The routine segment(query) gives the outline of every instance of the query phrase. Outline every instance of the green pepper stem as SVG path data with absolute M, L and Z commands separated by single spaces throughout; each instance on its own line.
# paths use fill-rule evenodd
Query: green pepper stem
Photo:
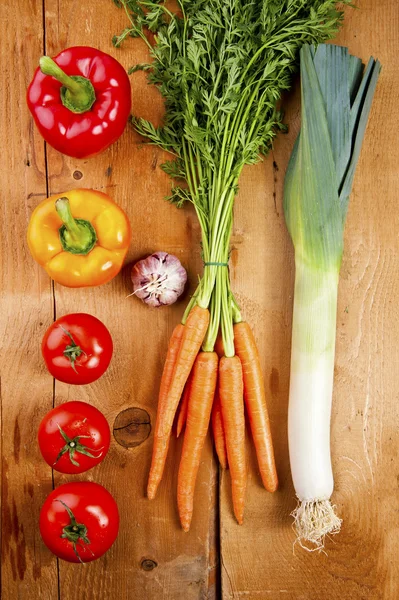
M 40 70 L 41 70 L 43 74 L 53 77 L 58 81 L 64 85 L 72 94 L 77 94 L 81 91 L 81 86 L 69 76 L 56 64 L 54 60 L 47 56 L 42 56 L 39 61 Z
M 61 197 L 56 200 L 55 207 L 58 215 L 63 223 L 59 231 L 61 244 L 64 250 L 74 254 L 88 254 L 93 248 L 97 241 L 97 236 L 94 228 L 90 222 L 83 219 L 75 219 L 72 214 L 69 201 L 67 197 Z
M 63 85 L 60 91 L 61 100 L 65 107 L 75 113 L 82 113 L 90 110 L 96 98 L 94 88 L 90 80 L 81 76 L 69 76 L 56 64 L 54 60 L 47 56 L 42 56 L 39 61 L 40 70 L 44 74 L 53 77 Z
M 56 200 L 55 204 L 57 213 L 63 222 L 70 236 L 73 241 L 79 241 L 81 233 L 80 229 L 78 224 L 72 215 L 68 198 L 63 197 Z

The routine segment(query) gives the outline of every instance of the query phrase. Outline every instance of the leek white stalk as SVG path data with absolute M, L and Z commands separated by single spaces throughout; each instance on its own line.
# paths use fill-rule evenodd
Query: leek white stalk
M 339 532 L 341 521 L 335 514 L 329 500 L 332 494 L 334 486 L 330 451 L 330 423 L 332 400 L 335 347 L 338 276 L 335 271 L 323 273 L 297 261 L 296 266 L 294 303 L 288 424 L 291 471 L 296 492 L 300 503 L 293 513 L 299 539 L 314 543 L 316 548 L 325 534 Z
M 325 535 L 339 532 L 341 521 L 330 502 L 334 487 L 330 449 L 330 426 L 333 386 L 338 282 L 343 248 L 343 233 L 350 191 L 380 67 L 379 62 L 371 59 L 362 78 L 362 61 L 349 55 L 346 48 L 322 44 L 316 49 L 306 45 L 301 49 L 301 130 L 290 159 L 285 181 L 284 208 L 287 225 L 295 248 L 295 281 L 288 424 L 289 447 L 292 476 L 299 504 L 293 513 L 298 539 L 308 549 L 319 549 L 323 547 Z
M 300 500 L 329 499 L 333 490 L 333 480 L 330 456 L 330 420 L 332 399 L 334 358 L 336 330 L 337 274 L 317 272 L 303 264 L 296 264 L 296 274 L 293 319 L 289 415 L 290 459 L 293 481 Z M 306 411 L 302 404 L 306 397 Z M 301 451 L 295 452 L 298 447 Z

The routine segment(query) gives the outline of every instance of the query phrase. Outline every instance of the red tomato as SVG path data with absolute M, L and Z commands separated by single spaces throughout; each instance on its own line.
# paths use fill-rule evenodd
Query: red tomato
M 42 506 L 39 523 L 42 539 L 49 549 L 58 557 L 70 562 L 90 562 L 102 556 L 112 545 L 117 538 L 119 526 L 119 514 L 117 504 L 109 492 L 101 485 L 91 482 L 75 482 L 62 485 L 51 492 Z
M 91 383 L 98 379 L 108 368 L 113 353 L 113 344 L 111 336 L 108 330 L 102 322 L 94 316 L 84 313 L 67 314 L 56 320 L 45 333 L 42 343 L 42 353 L 47 367 L 52 376 L 62 382 L 78 385 Z
M 78 401 L 71 401 L 62 404 L 50 411 L 43 419 L 39 427 L 38 440 L 42 456 L 47 463 L 56 470 L 62 473 L 73 474 L 84 472 L 101 462 L 107 453 L 110 445 L 110 429 L 107 421 L 103 414 L 96 408 L 86 403 Z

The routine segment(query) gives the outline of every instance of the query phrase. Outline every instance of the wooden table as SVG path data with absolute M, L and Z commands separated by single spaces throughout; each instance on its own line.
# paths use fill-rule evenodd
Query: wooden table
M 128 450 L 114 440 L 105 462 L 81 477 L 104 484 L 117 498 L 121 515 L 120 536 L 105 558 L 84 567 L 56 560 L 42 543 L 37 524 L 40 507 L 52 488 L 73 478 L 53 473 L 41 458 L 35 437 L 40 420 L 52 406 L 73 398 L 88 401 L 103 411 L 112 427 L 120 411 L 134 407 L 145 410 L 154 424 L 158 386 L 168 338 L 201 269 L 198 225 L 191 209 L 176 210 L 163 200 L 171 184 L 159 167 L 164 155 L 153 147 L 139 148 L 139 140 L 129 128 L 113 147 L 95 159 L 78 161 L 64 156 L 44 144 L 25 105 L 25 92 L 41 54 L 54 55 L 65 47 L 84 44 L 101 48 L 118 58 L 127 67 L 146 58 L 144 47 L 133 39 L 121 51 L 111 47 L 111 36 L 125 26 L 125 15 L 108 0 L 1 0 L 1 137 L 3 164 L 1 203 L 2 218 L 1 403 L 2 431 L 2 599 L 152 600 L 237 599 L 244 600 L 393 600 L 398 598 L 399 505 L 398 422 L 399 413 L 398 210 L 398 73 L 399 13 L 397 0 L 358 0 L 359 10 L 348 9 L 344 26 L 337 40 L 366 61 L 371 53 L 384 64 L 353 189 L 345 235 L 345 250 L 339 293 L 335 388 L 332 424 L 332 447 L 335 482 L 334 502 L 344 521 L 341 534 L 326 544 L 326 554 L 307 553 L 294 544 L 290 513 L 296 504 L 289 467 L 286 433 L 293 282 L 293 254 L 282 211 L 282 191 L 285 168 L 299 124 L 298 93 L 285 101 L 290 133 L 277 139 L 272 155 L 261 164 L 244 170 L 236 207 L 231 264 L 232 280 L 247 320 L 255 324 L 266 380 L 281 488 L 274 496 L 262 489 L 253 454 L 249 452 L 249 477 L 245 523 L 240 528 L 232 517 L 229 474 L 218 473 L 210 439 L 207 443 L 197 483 L 195 514 L 189 535 L 180 530 L 176 510 L 176 468 L 182 441 L 173 441 L 163 482 L 156 500 L 150 503 L 144 496 L 152 443 L 133 422 L 125 433 L 127 440 L 138 444 Z M 32 209 L 46 196 L 78 187 L 93 187 L 107 192 L 127 210 L 134 231 L 126 268 L 111 284 L 95 289 L 68 289 L 52 283 L 31 257 L 24 237 Z M 109 326 L 115 343 L 114 359 L 106 375 L 93 385 L 76 388 L 53 381 L 45 369 L 39 348 L 42 336 L 55 317 L 78 310 L 93 313 Z M 152 311 L 135 298 L 129 298 L 131 262 L 161 248 L 177 255 L 188 269 L 191 286 L 183 300 L 171 307 Z M 161 98 L 140 73 L 132 77 L 134 113 L 159 122 L 162 114 Z

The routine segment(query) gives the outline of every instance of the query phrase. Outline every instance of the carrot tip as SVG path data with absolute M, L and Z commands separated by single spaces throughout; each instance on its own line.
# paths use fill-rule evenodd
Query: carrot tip
M 244 510 L 237 509 L 239 510 L 235 511 L 237 510 L 234 510 L 234 515 L 236 519 L 238 524 L 241 525 L 243 524 L 244 516 Z
M 186 532 L 188 532 L 190 528 L 191 522 L 191 517 L 183 516 L 180 517 L 180 522 L 182 529 Z
M 265 488 L 269 493 L 273 493 L 277 491 L 278 487 L 278 482 L 276 482 L 276 483 L 272 485 L 264 483 L 263 484 Z
M 156 490 L 148 488 L 147 491 L 147 495 L 148 499 L 152 500 L 154 499 L 156 494 Z

